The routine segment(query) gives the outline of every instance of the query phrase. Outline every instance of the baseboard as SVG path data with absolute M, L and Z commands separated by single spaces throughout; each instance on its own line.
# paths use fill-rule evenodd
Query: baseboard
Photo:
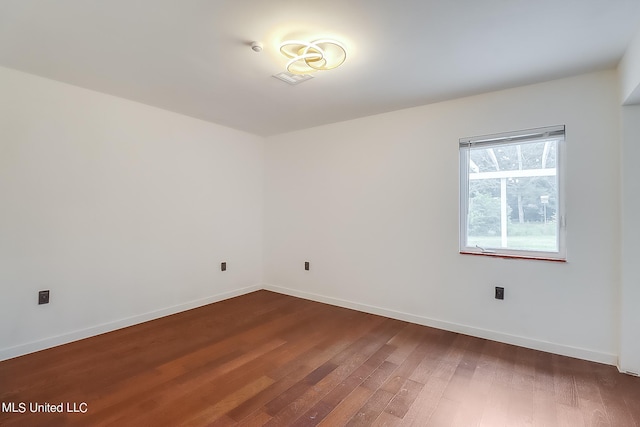
M 31 353 L 75 341 L 170 315 L 263 289 L 279 293 L 360 311 L 463 334 L 575 358 L 616 366 L 619 364 L 617 355 L 605 353 L 512 335 L 465 325 L 453 323 L 407 313 L 330 297 L 273 285 L 266 284 L 262 286 L 255 285 L 228 292 L 218 294 L 205 298 L 122 319 L 12 347 L 0 349 L 0 361 Z
M 616 367 L 620 373 L 625 374 L 636 377 L 640 377 L 640 373 L 633 371 L 627 369 L 620 366 L 620 364 L 619 363 Z
M 0 361 L 20 356 L 97 335 L 174 314 L 220 301 L 242 295 L 262 289 L 261 286 L 256 285 L 218 294 L 208 297 L 138 315 L 102 324 L 79 330 L 8 348 L 0 349 Z
M 581 348 L 568 346 L 550 342 L 537 340 L 474 327 L 425 317 L 407 313 L 330 297 L 273 285 L 265 284 L 263 288 L 270 291 L 351 309 L 359 311 L 383 316 L 422 325 L 504 343 L 560 355 L 616 366 L 619 358 L 614 354 L 603 353 Z

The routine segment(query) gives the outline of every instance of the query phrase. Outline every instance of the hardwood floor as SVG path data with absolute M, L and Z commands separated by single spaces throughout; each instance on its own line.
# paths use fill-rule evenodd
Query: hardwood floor
M 640 426 L 640 379 L 619 373 L 613 367 L 530 350 L 263 291 L 247 295 L 0 363 L 0 426 L 110 425 L 129 426 L 387 426 L 406 425 L 429 426 Z M 63 413 L 31 412 L 30 403 L 62 405 Z M 12 402 L 18 412 L 23 402 L 25 413 L 7 413 Z

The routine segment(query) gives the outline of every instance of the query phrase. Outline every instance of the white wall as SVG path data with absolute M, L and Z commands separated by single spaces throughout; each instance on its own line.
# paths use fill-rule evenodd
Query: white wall
M 620 81 L 621 97 L 623 105 L 632 105 L 640 103 L 640 27 L 635 36 L 630 43 L 618 67 L 620 74 Z
M 268 138 L 265 147 L 265 281 L 270 289 L 503 341 L 612 364 L 616 364 L 618 351 L 620 223 L 619 216 L 619 95 L 616 72 L 608 71 L 399 111 Z M 458 254 L 458 138 L 531 128 L 565 123 L 567 131 L 567 183 L 568 263 L 498 259 Z M 495 285 L 505 286 L 506 299 L 500 302 L 492 297 Z M 311 261 L 311 271 L 303 271 L 303 261 Z
M 0 311 L 0 359 L 13 356 L 200 305 L 257 288 L 261 282 L 263 138 L 114 97 L 6 69 L 0 68 Z M 37 291 L 51 289 L 51 304 L 37 306 Z M 228 261 L 228 272 L 220 273 L 218 263 Z
M 622 225 L 623 229 L 622 238 L 622 259 L 621 325 L 620 370 L 640 374 L 640 308 L 640 264 L 638 260 L 638 242 L 640 242 L 640 170 L 638 163 L 640 156 L 640 105 L 622 107 Z
M 621 84 L 622 116 L 622 158 L 622 196 L 621 200 L 622 228 L 621 244 L 622 248 L 621 275 L 621 294 L 620 357 L 619 366 L 621 370 L 640 374 L 640 341 L 637 336 L 640 329 L 640 312 L 637 305 L 640 300 L 640 266 L 637 259 L 640 236 L 640 225 L 637 220 L 640 209 L 640 172 L 637 161 L 640 156 L 640 29 L 629 46 L 618 68 Z
M 635 217 L 638 175 L 632 169 L 639 123 L 637 106 L 623 108 L 623 153 L 619 148 L 619 97 L 615 71 L 603 72 L 400 111 L 268 138 L 262 138 L 114 97 L 0 68 L 0 295 L 0 360 L 257 289 L 263 280 L 270 289 L 535 348 L 615 364 L 620 351 L 622 367 L 638 373 L 640 350 L 634 337 L 640 323 L 633 306 L 640 296 L 632 248 L 640 232 L 630 219 Z M 458 138 L 556 124 L 567 125 L 567 198 L 569 263 L 563 264 L 458 255 Z M 620 216 L 623 220 L 622 315 L 620 311 Z M 39 289 L 51 289 L 51 303 L 40 307 L 35 302 Z M 506 301 L 493 300 L 493 286 L 506 287 Z M 623 163 L 623 209 L 620 215 L 620 158 Z M 229 262 L 229 272 L 219 273 L 219 261 Z M 311 272 L 303 271 L 303 261 L 311 260 Z

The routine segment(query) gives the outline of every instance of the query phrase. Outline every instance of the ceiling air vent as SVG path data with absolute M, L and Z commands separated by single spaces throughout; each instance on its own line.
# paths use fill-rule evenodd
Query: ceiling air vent
M 293 74 L 285 71 L 272 76 L 290 85 L 296 85 L 305 81 L 312 79 L 314 76 L 306 74 L 302 75 L 298 74 Z

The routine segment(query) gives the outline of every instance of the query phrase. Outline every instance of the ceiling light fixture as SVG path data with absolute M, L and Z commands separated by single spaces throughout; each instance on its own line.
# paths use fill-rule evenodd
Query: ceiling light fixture
M 313 78 L 313 76 L 308 74 L 294 74 L 284 71 L 272 76 L 290 85 L 296 85 Z
M 307 74 L 311 72 L 322 70 L 329 70 L 340 66 L 346 59 L 346 50 L 343 44 L 337 41 L 328 39 L 322 39 L 309 42 L 297 40 L 292 40 L 284 41 L 280 46 L 281 53 L 289 59 L 286 67 L 287 71 L 293 74 Z

